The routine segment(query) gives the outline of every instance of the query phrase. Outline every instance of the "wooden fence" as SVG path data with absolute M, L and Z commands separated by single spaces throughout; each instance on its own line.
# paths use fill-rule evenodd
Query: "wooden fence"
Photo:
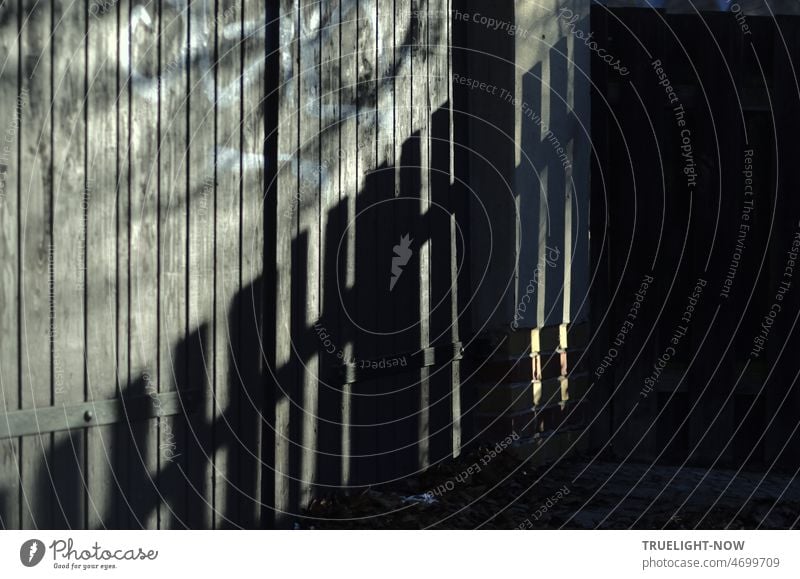
M 311 496 L 405 477 L 460 449 L 460 276 L 464 275 L 463 197 L 454 171 L 449 0 L 192 0 L 13 0 L 0 4 L 1 195 L 0 200 L 0 374 L 4 419 L 0 425 L 0 525 L 4 528 L 204 528 L 285 526 L 300 516 L 298 510 Z

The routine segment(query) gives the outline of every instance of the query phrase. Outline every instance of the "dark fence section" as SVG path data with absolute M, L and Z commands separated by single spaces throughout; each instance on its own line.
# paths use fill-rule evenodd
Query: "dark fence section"
M 796 64 L 790 58 L 797 54 L 800 20 L 787 15 L 771 19 L 722 13 L 673 15 L 651 10 L 592 8 L 592 29 L 609 54 L 620 58 L 629 73 L 622 75 L 595 55 L 592 62 L 594 142 L 598 155 L 593 171 L 592 218 L 593 259 L 606 282 L 595 285 L 592 312 L 596 329 L 606 338 L 595 348 L 593 365 L 612 403 L 609 444 L 617 456 L 682 464 L 797 467 L 798 451 L 797 323 L 799 297 L 793 264 L 800 239 L 800 207 L 797 196 L 797 127 L 800 117 Z

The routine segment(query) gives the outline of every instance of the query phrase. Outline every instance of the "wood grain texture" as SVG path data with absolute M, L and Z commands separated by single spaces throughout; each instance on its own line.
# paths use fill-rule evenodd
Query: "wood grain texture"
M 52 108 L 53 172 L 52 176 L 53 246 L 53 396 L 55 405 L 84 401 L 85 397 L 85 288 L 87 220 L 86 137 L 85 50 L 86 14 L 81 1 L 53 4 L 53 104 Z M 84 487 L 85 431 L 78 431 L 53 434 L 53 466 L 59 474 L 53 479 L 56 496 L 55 526 L 70 528 L 84 527 L 85 505 Z
M 449 204 L 452 122 L 448 106 L 448 63 L 446 23 L 429 26 L 434 10 L 419 0 L 344 0 L 121 0 L 108 6 L 80 0 L 48 4 L 17 0 L 0 9 L 21 12 L 2 21 L 1 43 L 10 64 L 0 70 L 0 97 L 20 105 L 0 114 L 0 132 L 16 123 L 7 152 L 1 140 L 0 327 L 8 337 L 0 354 L 3 400 L 8 412 L 48 407 L 41 434 L 32 435 L 29 412 L 11 416 L 25 437 L 0 442 L 0 526 L 12 528 L 219 528 L 291 526 L 303 507 L 322 493 L 396 479 L 451 451 L 452 367 L 439 361 L 417 364 L 440 337 L 446 345 L 458 336 L 449 331 L 457 311 L 447 291 L 454 275 L 453 223 L 447 209 L 437 215 L 431 203 Z M 387 358 L 403 353 L 417 366 L 385 378 L 381 372 L 343 372 L 342 363 Z M 396 289 L 389 287 L 394 247 L 406 233 L 416 238 L 412 257 Z M 321 324 L 333 340 L 333 353 L 317 332 Z M 79 421 L 83 403 L 95 404 L 96 412 Z M 439 442 L 433 455 L 428 449 L 431 433 Z
M 187 527 L 199 529 L 211 528 L 213 508 L 213 453 L 212 449 L 214 364 L 214 299 L 215 201 L 216 171 L 215 160 L 216 132 L 214 98 L 216 91 L 216 65 L 217 36 L 219 29 L 217 16 L 218 2 L 205 0 L 194 0 L 189 7 L 189 74 L 186 106 L 189 112 L 188 141 L 188 242 L 188 341 L 186 349 L 188 383 L 193 387 L 201 390 L 202 409 L 188 422 L 186 435 L 187 489 Z
M 321 31 L 320 64 L 320 170 L 324 172 L 320 180 L 320 274 L 322 278 L 320 285 L 320 324 L 336 337 L 336 342 L 341 339 L 339 297 L 337 278 L 337 256 L 343 223 L 340 196 L 341 157 L 339 143 L 341 129 L 340 118 L 342 107 L 339 97 L 340 81 L 340 51 L 341 13 L 345 2 L 320 3 L 320 21 L 324 27 Z M 317 447 L 317 474 L 321 493 L 325 494 L 334 490 L 341 483 L 342 453 L 342 385 L 333 368 L 342 345 L 332 353 L 317 339 L 320 354 Z
M 236 426 L 239 409 L 236 391 L 228 386 L 237 379 L 232 355 L 239 347 L 238 325 L 239 321 L 238 311 L 232 301 L 240 289 L 241 183 L 242 158 L 239 152 L 241 144 L 241 88 L 242 4 L 241 0 L 223 0 L 217 9 L 217 87 L 214 101 L 216 106 L 217 138 L 214 161 L 217 173 L 217 184 L 215 202 L 215 281 L 214 391 L 214 528 L 223 528 L 238 525 L 239 515 L 238 503 L 239 465 L 237 458 Z
M 297 457 L 298 488 L 297 504 L 307 504 L 311 497 L 312 486 L 315 482 L 317 470 L 317 424 L 319 407 L 318 386 L 320 367 L 321 343 L 311 328 L 320 319 L 320 193 L 323 176 L 320 153 L 321 107 L 320 66 L 321 42 L 324 35 L 321 27 L 321 4 L 315 0 L 301 0 L 299 7 L 300 44 L 298 86 L 303 101 L 299 109 L 299 147 L 295 158 L 298 165 L 299 190 L 297 212 L 297 226 L 292 254 L 292 278 L 297 298 L 293 303 L 292 343 L 297 361 L 297 379 L 299 391 L 292 401 L 296 422 L 292 431 L 292 454 Z
M 274 289 L 275 314 L 274 318 L 275 350 L 271 363 L 272 367 L 274 406 L 273 430 L 274 434 L 274 524 L 279 527 L 288 526 L 291 509 L 290 501 L 291 471 L 290 465 L 291 445 L 291 398 L 295 392 L 296 370 L 292 349 L 291 318 L 293 300 L 291 279 L 293 247 L 292 241 L 297 224 L 296 209 L 293 205 L 298 188 L 297 152 L 299 143 L 298 123 L 299 105 L 299 0 L 281 0 L 279 32 L 279 64 L 278 118 L 276 204 L 277 221 L 271 253 L 275 262 Z
M 31 1 L 23 4 L 23 21 L 27 22 L 21 33 L 22 88 L 31 95 L 20 135 L 20 252 L 20 304 L 21 408 L 33 408 L 53 405 L 53 361 L 51 353 L 54 345 L 51 323 L 52 253 L 52 132 L 50 111 L 51 79 L 51 46 L 49 42 L 52 26 L 51 8 Z M 52 458 L 52 433 L 24 437 L 20 444 L 22 492 L 20 524 L 23 529 L 50 528 L 55 522 L 53 515 L 55 503 L 50 462 Z
M 418 180 L 419 168 L 418 155 L 414 148 L 416 142 L 412 122 L 412 36 L 414 28 L 414 17 L 410 0 L 398 0 L 395 5 L 395 32 L 394 83 L 395 104 L 394 117 L 395 170 L 394 183 L 395 207 L 393 213 L 392 249 L 402 236 L 409 235 L 416 195 L 415 184 Z M 396 476 L 406 476 L 415 470 L 416 458 L 416 405 L 415 394 L 420 372 L 416 370 L 397 380 L 392 404 L 395 445 L 396 449 L 393 454 Z M 396 352 L 414 351 L 418 345 L 414 323 L 418 313 L 414 288 L 418 287 L 419 281 L 415 275 L 404 291 L 392 292 L 394 326 L 397 330 L 394 340 L 394 348 Z
M 357 212 L 356 193 L 358 188 L 357 141 L 358 118 L 356 105 L 358 84 L 357 51 L 358 7 L 357 0 L 343 0 L 340 6 L 340 26 L 339 93 L 340 145 L 342 152 L 340 164 L 340 191 L 339 198 L 340 212 L 340 237 L 337 264 L 336 288 L 341 297 L 341 311 L 338 331 L 345 360 L 353 360 L 356 354 L 355 332 L 345 312 L 354 312 L 357 303 L 354 288 L 356 284 L 356 216 Z M 353 458 L 354 414 L 354 394 L 352 385 L 342 385 L 342 421 L 341 443 L 342 461 L 341 482 L 345 487 L 354 482 Z
M 360 359 L 374 359 L 378 354 L 374 333 L 377 326 L 378 303 L 377 298 L 377 271 L 378 249 L 375 243 L 378 227 L 375 203 L 377 187 L 374 171 L 377 167 L 377 61 L 377 0 L 358 0 L 356 28 L 356 141 L 346 145 L 356 150 L 356 164 L 355 219 L 348 225 L 355 230 L 355 307 L 348 312 L 354 329 L 355 358 Z M 372 484 L 377 480 L 376 462 L 377 442 L 372 433 L 376 418 L 378 385 L 375 380 L 367 380 L 353 385 L 353 422 L 356 428 L 352 437 L 354 458 L 352 462 L 355 480 L 362 485 Z
M 117 270 L 120 245 L 127 238 L 118 236 L 118 190 L 119 170 L 118 125 L 119 95 L 117 83 L 119 31 L 117 25 L 117 14 L 115 10 L 107 14 L 89 13 L 87 20 L 87 54 L 86 85 L 86 182 L 82 206 L 85 213 L 85 256 L 86 262 L 84 290 L 86 295 L 86 399 L 100 401 L 117 398 L 117 332 L 120 325 L 117 307 Z M 120 483 L 116 470 L 116 425 L 86 430 L 86 459 L 87 528 L 118 528 L 119 524 L 115 515 Z
M 429 293 L 430 323 L 430 343 L 451 343 L 455 341 L 450 333 L 456 319 L 453 315 L 452 300 L 454 249 L 451 245 L 451 205 L 450 194 L 451 172 L 451 124 L 448 67 L 448 33 L 449 11 L 431 10 L 428 14 L 427 42 L 429 62 L 428 89 L 430 97 L 429 126 L 430 133 L 429 156 L 428 162 L 430 194 L 426 220 L 429 225 L 430 238 Z M 448 361 L 445 365 L 431 369 L 430 419 L 431 427 L 430 431 L 431 459 L 435 463 L 452 455 L 452 418 L 453 362 Z
M 264 402 L 263 326 L 264 298 L 264 207 L 266 154 L 265 101 L 267 90 L 265 69 L 266 19 L 266 0 L 251 0 L 243 6 L 244 36 L 242 46 L 242 73 L 243 77 L 241 143 L 242 156 L 248 161 L 242 163 L 242 194 L 241 203 L 242 225 L 240 246 L 241 262 L 241 278 L 239 322 L 240 344 L 237 359 L 237 365 L 240 384 L 233 385 L 241 397 L 239 420 L 241 454 L 243 458 L 240 474 L 242 489 L 241 524 L 246 527 L 261 527 L 262 483 L 262 414 Z
M 129 0 L 121 0 L 117 6 L 118 33 L 115 44 L 118 57 L 117 90 L 117 145 L 119 153 L 116 162 L 117 179 L 116 184 L 116 239 L 117 243 L 116 262 L 116 320 L 116 365 L 115 388 L 118 396 L 122 396 L 132 382 L 130 360 L 131 311 L 130 307 L 131 283 L 131 209 L 130 164 L 128 160 L 131 150 L 132 103 L 131 84 L 132 80 L 130 43 L 131 33 Z M 114 489 L 114 504 L 107 516 L 116 521 L 117 528 L 128 528 L 131 523 L 131 506 L 127 491 L 130 482 L 129 465 L 132 449 L 129 423 L 124 421 L 113 428 L 113 445 L 106 451 L 112 454 L 115 468 Z
M 187 221 L 188 192 L 187 187 L 187 107 L 188 35 L 189 17 L 187 0 L 161 0 L 159 36 L 159 83 L 158 204 L 158 380 L 159 392 L 173 392 L 185 389 L 187 384 L 186 358 L 176 356 L 175 347 L 187 338 L 187 244 L 188 240 Z M 183 528 L 186 511 L 185 469 L 186 465 L 186 425 L 183 417 L 164 417 L 159 419 L 158 458 L 159 528 Z
M 430 175 L 430 114 L 429 105 L 430 101 L 429 86 L 430 82 L 428 32 L 428 5 L 421 0 L 411 0 L 412 21 L 411 74 L 412 72 L 411 123 L 414 134 L 418 136 L 419 160 L 418 204 L 414 211 L 420 233 L 425 236 L 425 241 L 417 244 L 418 258 L 417 277 L 419 281 L 418 304 L 419 318 L 419 345 L 424 348 L 430 346 L 430 314 L 431 310 L 430 291 L 431 227 L 422 216 L 430 215 L 431 208 Z M 430 464 L 430 419 L 431 397 L 430 370 L 424 367 L 420 372 L 417 405 L 417 468 L 424 469 Z
M 18 216 L 20 204 L 20 147 L 21 122 L 25 114 L 24 105 L 28 98 L 27 93 L 21 93 L 19 38 L 20 13 L 16 3 L 5 3 L 0 9 L 0 21 L 7 22 L 0 36 L 0 52 L 5 55 L 0 61 L 0 101 L 10 104 L 0 114 L 0 325 L 4 332 L 3 346 L 0 350 L 0 406 L 4 412 L 20 409 L 19 334 L 19 264 L 20 254 Z M 15 529 L 20 527 L 20 442 L 17 438 L 0 441 L 0 502 L 0 529 Z
M 376 222 L 376 251 L 375 277 L 376 317 L 385 326 L 382 335 L 374 335 L 378 355 L 390 358 L 397 353 L 392 300 L 393 294 L 390 290 L 392 247 L 399 241 L 393 238 L 393 219 L 397 204 L 395 200 L 395 105 L 394 82 L 395 56 L 395 13 L 393 4 L 377 2 L 376 79 L 376 115 L 377 166 L 373 181 L 375 189 L 375 208 L 371 216 Z M 375 395 L 375 425 L 377 482 L 386 482 L 395 479 L 394 454 L 396 447 L 394 424 L 394 402 L 398 381 L 395 376 L 379 381 Z
M 131 5 L 130 26 L 130 68 L 132 76 L 129 86 L 131 116 L 129 167 L 130 205 L 129 310 L 130 314 L 130 389 L 145 394 L 159 391 L 158 346 L 158 283 L 159 157 L 158 150 L 159 128 L 159 45 L 160 7 L 157 1 Z M 125 493 L 131 504 L 131 526 L 135 528 L 157 529 L 160 500 L 157 487 L 159 423 L 155 420 L 129 424 L 128 486 Z

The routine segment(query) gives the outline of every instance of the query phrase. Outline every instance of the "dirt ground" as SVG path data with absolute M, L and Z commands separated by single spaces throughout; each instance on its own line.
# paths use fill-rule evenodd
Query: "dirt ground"
M 592 457 L 576 458 L 533 468 L 510 453 L 502 453 L 483 464 L 489 449 L 477 449 L 390 487 L 375 487 L 351 494 L 335 494 L 314 500 L 295 528 L 334 529 L 416 529 L 429 528 L 452 529 L 543 529 L 566 528 L 575 529 L 618 528 L 657 529 L 778 529 L 797 528 L 800 515 L 800 482 L 790 474 L 759 473 L 611 462 Z

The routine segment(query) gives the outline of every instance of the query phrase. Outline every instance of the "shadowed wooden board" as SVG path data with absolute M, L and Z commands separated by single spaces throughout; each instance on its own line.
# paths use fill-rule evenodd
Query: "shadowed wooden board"
M 8 26 L 15 34 L 3 33 L 0 37 L 0 50 L 5 56 L 0 62 L 0 101 L 11 104 L 0 113 L 0 124 L 3 143 L 0 147 L 0 324 L 5 336 L 0 353 L 0 406 L 4 412 L 16 410 L 20 407 L 19 358 L 20 351 L 18 306 L 19 300 L 19 265 L 20 253 L 18 221 L 21 170 L 19 150 L 21 130 L 20 122 L 24 113 L 20 91 L 18 32 L 20 15 L 15 13 L 11 4 L 5 3 L 0 9 L 0 20 L 10 19 Z M 14 529 L 20 527 L 20 441 L 16 438 L 0 441 L 0 509 L 0 529 Z

